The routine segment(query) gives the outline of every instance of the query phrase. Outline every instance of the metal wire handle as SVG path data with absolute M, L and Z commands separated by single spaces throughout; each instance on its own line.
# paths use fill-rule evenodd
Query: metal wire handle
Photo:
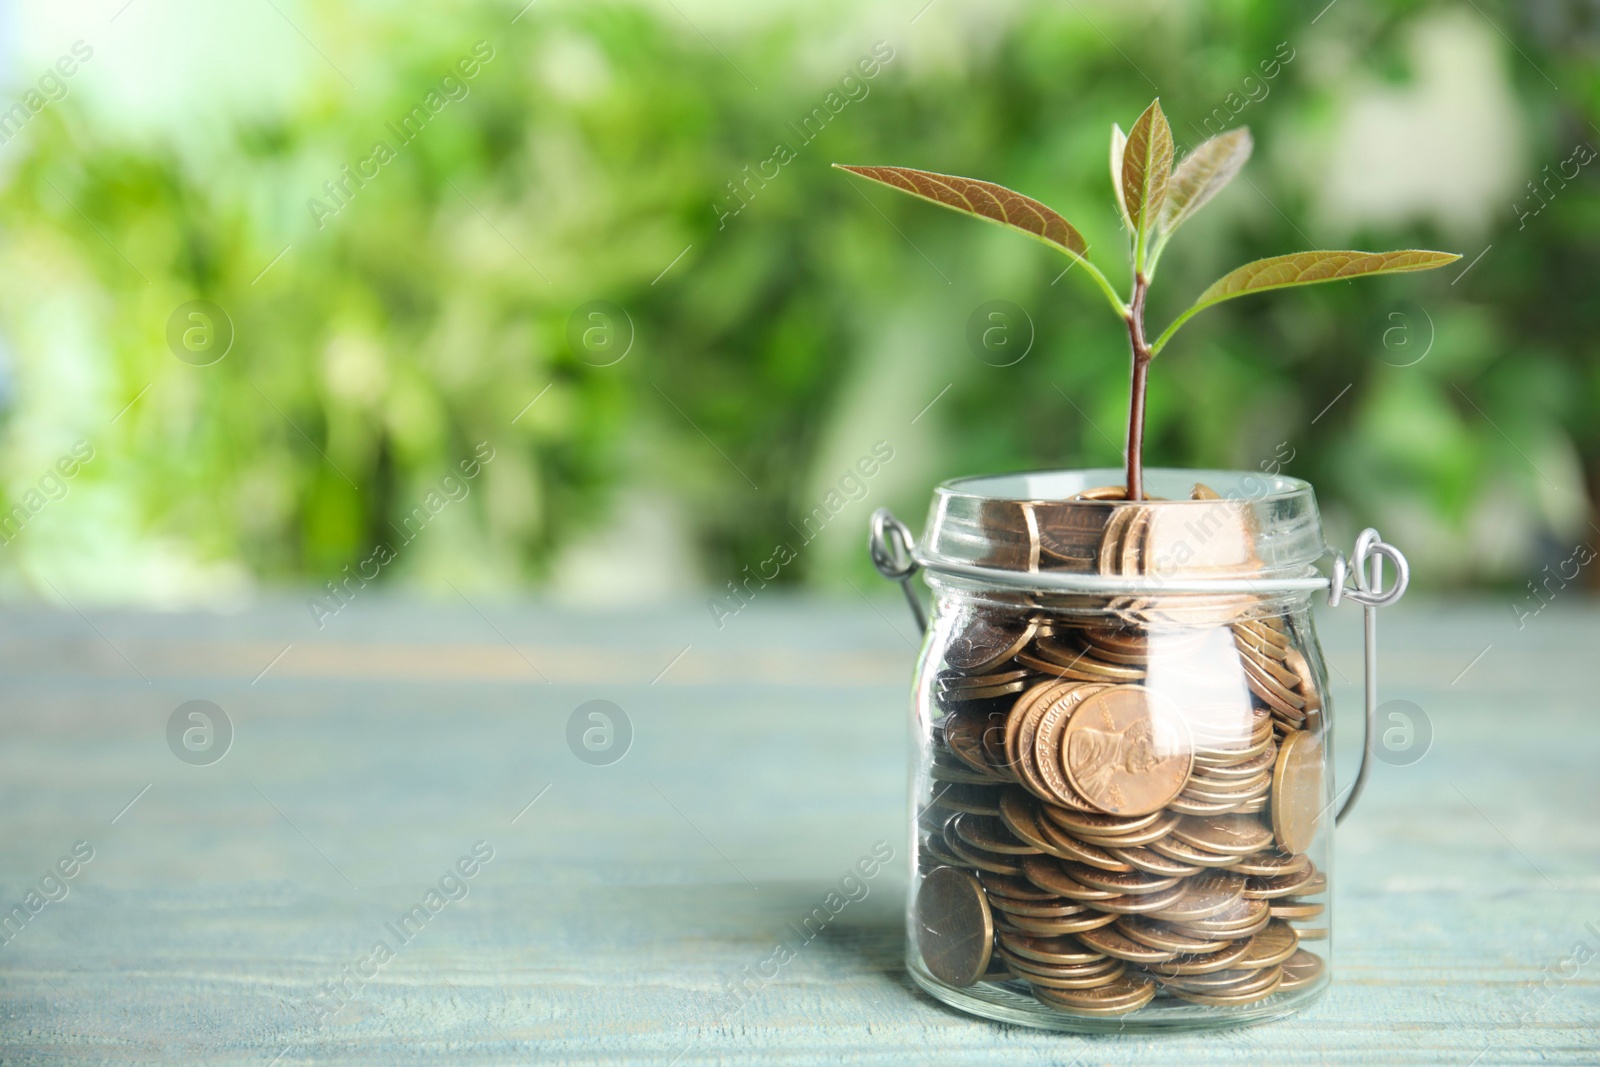
M 1336 554 L 1330 579 L 1328 604 L 1335 607 L 1346 598 L 1363 605 L 1365 650 L 1364 661 L 1364 690 L 1365 708 L 1362 755 L 1356 778 L 1335 817 L 1336 826 L 1353 810 L 1366 785 L 1374 750 L 1377 710 L 1377 666 L 1376 609 L 1393 604 L 1403 596 L 1409 584 L 1409 565 L 1402 552 L 1382 541 L 1376 529 L 1368 528 L 1357 537 L 1352 555 L 1348 560 L 1342 553 Z M 1396 580 L 1390 588 L 1383 589 L 1383 562 L 1387 558 L 1396 567 Z
M 1409 563 L 1398 549 L 1382 540 L 1377 530 L 1369 527 L 1358 536 L 1351 556 L 1336 552 L 1330 578 L 1312 582 L 1311 588 L 1329 587 L 1328 604 L 1336 608 L 1345 599 L 1362 605 L 1364 617 L 1364 689 L 1365 707 L 1362 754 L 1357 776 L 1334 818 L 1336 826 L 1352 811 L 1365 787 L 1373 757 L 1377 710 L 1377 669 L 1376 610 L 1399 601 L 1409 585 Z M 927 632 L 926 615 L 910 584 L 920 567 L 915 557 L 915 542 L 907 526 L 882 507 L 872 515 L 868 550 L 877 569 L 885 578 L 900 584 L 920 631 Z M 1264 592 L 1276 590 L 1299 591 L 1306 589 L 1306 579 L 1268 580 L 1252 583 L 1252 588 Z M 1388 559 L 1397 570 L 1393 586 L 1383 587 L 1383 560 Z
M 869 538 L 869 553 L 876 568 L 883 577 L 900 584 L 920 633 L 926 634 L 927 624 L 925 613 L 912 587 L 911 580 L 920 568 L 913 554 L 915 542 L 908 527 L 894 516 L 887 508 L 879 508 L 872 514 Z

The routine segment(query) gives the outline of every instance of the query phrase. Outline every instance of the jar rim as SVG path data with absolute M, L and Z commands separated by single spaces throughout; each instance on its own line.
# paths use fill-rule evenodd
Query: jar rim
M 1309 482 L 1281 474 L 1210 469 L 1147 468 L 1144 487 L 1152 499 L 1133 501 L 1076 496 L 1086 491 L 1121 485 L 1122 469 L 1091 468 L 1021 472 L 950 479 L 936 488 L 915 558 L 930 571 L 1007 585 L 1081 589 L 1222 588 L 1243 581 L 1284 580 L 1299 584 L 1312 580 L 1311 565 L 1327 552 L 1313 489 Z M 1213 491 L 1206 498 L 1190 498 L 1197 483 Z
M 1084 468 L 1080 469 L 1037 469 L 996 474 L 970 475 L 944 481 L 935 488 L 936 495 L 969 497 L 976 500 L 1057 504 L 1090 503 L 1105 506 L 1134 506 L 1208 504 L 1215 501 L 1189 499 L 1189 495 L 1132 501 L 1113 499 L 1074 501 L 1070 497 L 1085 490 L 1125 484 L 1126 474 L 1124 468 Z M 1247 495 L 1250 500 L 1269 503 L 1314 493 L 1312 485 L 1305 480 L 1282 474 L 1212 468 L 1145 468 L 1146 486 L 1170 482 L 1205 483 L 1225 499 L 1242 499 L 1218 488 L 1218 483 L 1230 487 L 1252 478 L 1270 484 L 1271 492 L 1250 491 Z M 1020 484 L 1025 492 L 1002 486 Z

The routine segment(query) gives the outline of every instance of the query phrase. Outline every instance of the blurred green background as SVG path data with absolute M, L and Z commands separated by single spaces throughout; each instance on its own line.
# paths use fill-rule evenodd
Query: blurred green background
M 6 512 L 0 594 L 148 604 L 240 601 L 257 590 L 337 581 L 348 566 L 394 585 L 542 591 L 595 603 L 714 590 L 794 545 L 777 581 L 867 587 L 864 529 L 872 508 L 887 503 L 919 529 L 931 486 L 951 476 L 1019 467 L 1118 465 L 1127 401 L 1126 335 L 1093 289 L 1050 249 L 830 171 L 832 161 L 907 165 L 994 180 L 1046 201 L 1072 219 L 1119 288 L 1128 275 L 1105 162 L 1110 123 L 1128 124 L 1159 94 L 1183 150 L 1222 128 L 1248 124 L 1258 147 L 1242 177 L 1187 227 L 1165 257 L 1150 308 L 1157 329 L 1221 272 L 1252 258 L 1311 247 L 1435 247 L 1463 253 L 1456 268 L 1244 299 L 1197 318 L 1153 366 L 1147 464 L 1282 469 L 1316 484 L 1336 546 L 1370 522 L 1411 555 L 1419 584 L 1516 591 L 1600 536 L 1600 359 L 1596 358 L 1600 80 L 1600 10 L 1591 3 L 1256 2 L 876 3 L 438 3 L 121 1 L 6 7 L 0 157 L 0 475 Z M 996 299 L 1024 310 L 1034 342 L 1018 363 L 968 344 L 974 310 Z M 208 366 L 226 326 L 183 310 L 198 299 L 224 309 L 232 345 Z M 876 447 L 893 455 L 859 483 L 847 473 Z

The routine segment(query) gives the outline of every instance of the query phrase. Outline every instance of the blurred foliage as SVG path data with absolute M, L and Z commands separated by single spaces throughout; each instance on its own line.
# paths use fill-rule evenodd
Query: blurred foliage
M 65 552 L 99 559 L 73 586 L 149 598 L 127 570 L 204 575 L 218 565 L 274 582 L 324 581 L 362 560 L 482 440 L 496 453 L 428 552 L 402 553 L 392 572 L 484 584 L 542 580 L 634 495 L 670 501 L 649 520 L 686 529 L 701 577 L 718 586 L 789 538 L 850 461 L 883 438 L 897 450 L 871 492 L 781 578 L 869 575 L 859 544 L 870 507 L 890 502 L 915 525 L 934 482 L 961 474 L 1020 467 L 1117 466 L 1126 408 L 1127 340 L 1098 295 L 1045 248 L 878 190 L 854 188 L 829 162 L 890 163 L 986 178 L 1041 198 L 1071 218 L 1119 287 L 1127 272 L 1104 160 L 1110 122 L 1129 124 L 1158 91 L 1184 149 L 1220 114 L 1253 128 L 1258 154 L 1240 181 L 1187 227 L 1164 259 L 1150 319 L 1156 330 L 1212 279 L 1247 259 L 1310 247 L 1440 247 L 1483 258 L 1457 270 L 1242 300 L 1198 318 L 1153 366 L 1147 464 L 1254 468 L 1294 450 L 1287 472 L 1315 482 L 1336 540 L 1369 521 L 1417 556 L 1421 578 L 1448 583 L 1518 580 L 1589 532 L 1600 481 L 1600 362 L 1594 355 L 1600 212 L 1591 165 L 1523 223 L 1513 202 L 1493 204 L 1487 229 L 1417 216 L 1349 225 L 1318 221 L 1319 156 L 1363 85 L 1403 90 L 1418 76 L 1408 41 L 1446 9 L 1422 2 L 1334 6 L 1320 17 L 1259 0 L 1188 6 L 1023 4 L 976 15 L 949 5 L 869 19 L 844 5 L 730 19 L 622 4 L 517 7 L 301 8 L 294 15 L 329 57 L 283 105 L 250 109 L 196 138 L 123 131 L 71 98 L 38 114 L 11 145 L 0 203 L 0 325 L 12 369 L 3 464 L 7 509 L 80 437 L 96 449 L 63 503 L 49 503 L 9 545 L 13 584 L 55 574 Z M 1527 179 L 1600 139 L 1596 30 L 1581 4 L 1485 5 L 1478 18 L 1511 86 Z M 967 351 L 967 316 L 988 299 L 1012 300 L 1032 315 L 1036 347 L 1016 366 L 994 368 Z M 228 357 L 206 368 L 175 360 L 164 339 L 172 310 L 192 298 L 221 304 L 237 329 Z M 593 299 L 626 308 L 634 348 L 615 366 L 593 367 L 569 342 L 569 317 Z M 494 54 L 409 144 L 389 132 L 481 40 Z M 894 53 L 808 144 L 795 129 L 881 39 Z M 396 155 L 319 227 L 307 204 L 382 139 Z M 774 178 L 749 180 L 781 142 L 793 153 Z M 1263 84 L 1259 70 L 1286 44 L 1296 57 Z

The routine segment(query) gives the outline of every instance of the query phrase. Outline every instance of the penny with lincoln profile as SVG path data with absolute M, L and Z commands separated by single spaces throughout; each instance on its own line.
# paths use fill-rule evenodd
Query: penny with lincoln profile
M 1107 688 L 1086 698 L 1069 720 L 1062 741 L 1061 754 L 1066 776 L 1077 793 L 1104 813 L 1126 816 L 1142 815 L 1157 811 L 1174 799 L 1187 783 L 1193 763 L 1192 746 L 1179 708 L 1142 685 L 1120 685 Z

